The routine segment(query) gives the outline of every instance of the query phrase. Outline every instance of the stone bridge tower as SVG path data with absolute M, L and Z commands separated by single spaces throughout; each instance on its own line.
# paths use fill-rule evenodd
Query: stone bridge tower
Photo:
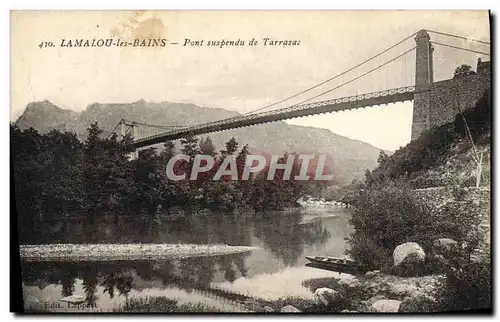
M 412 131 L 411 140 L 415 139 L 423 132 L 431 128 L 432 121 L 431 118 L 432 113 L 431 113 L 430 90 L 433 83 L 433 52 L 434 48 L 430 42 L 430 37 L 426 30 L 420 30 L 415 37 L 416 45 L 416 62 L 415 85 L 415 89 L 413 113 Z

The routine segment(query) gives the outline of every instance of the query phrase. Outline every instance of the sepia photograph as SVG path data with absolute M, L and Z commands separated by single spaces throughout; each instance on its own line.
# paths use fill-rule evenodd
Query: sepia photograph
M 10 210 L 11 246 L 19 273 L 11 272 L 11 311 L 33 315 L 52 314 L 149 313 L 180 314 L 368 314 L 473 313 L 492 314 L 491 196 L 492 48 L 492 13 L 487 10 L 412 10 L 272 10 L 146 10 L 140 11 L 10 10 Z

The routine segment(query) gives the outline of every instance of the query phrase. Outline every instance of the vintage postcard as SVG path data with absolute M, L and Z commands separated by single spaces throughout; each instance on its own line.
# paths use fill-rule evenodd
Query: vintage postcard
M 10 133 L 12 205 L 11 224 L 16 232 L 11 241 L 19 250 L 20 278 L 10 283 L 19 295 L 14 311 L 28 313 L 162 312 L 167 313 L 237 312 L 242 313 L 354 313 L 491 312 L 490 199 L 491 165 L 491 28 L 489 11 L 11 11 L 11 82 Z

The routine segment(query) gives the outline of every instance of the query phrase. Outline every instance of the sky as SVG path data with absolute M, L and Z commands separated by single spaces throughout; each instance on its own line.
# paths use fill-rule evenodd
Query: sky
M 154 102 L 184 102 L 212 108 L 221 108 L 246 113 L 291 96 L 337 75 L 422 29 L 434 30 L 489 41 L 489 19 L 487 11 L 237 11 L 91 11 L 85 12 L 45 11 L 11 12 L 11 121 L 15 121 L 22 113 L 28 103 L 47 99 L 61 108 L 81 111 L 93 103 L 130 103 L 141 99 Z M 286 122 L 293 124 L 325 128 L 344 136 L 366 142 L 383 149 L 394 150 L 408 143 L 411 135 L 412 102 L 406 102 L 294 119 Z M 373 73 L 312 100 L 317 101 L 409 85 L 413 83 L 415 58 L 410 52 Z M 398 47 L 356 70 L 270 109 L 297 104 L 341 85 L 412 48 L 416 44 L 412 37 Z M 465 63 L 475 67 L 478 59 L 489 60 L 488 56 L 435 45 L 434 58 L 434 77 L 436 81 L 451 78 L 456 67 Z M 130 41 L 147 38 L 166 38 L 168 45 L 164 47 L 131 47 L 75 48 L 61 47 L 61 42 L 81 38 L 90 40 L 98 38 Z M 430 33 L 431 40 L 482 51 L 490 51 L 488 46 Z M 245 41 L 245 46 L 223 47 L 206 47 L 207 41 L 223 40 Z M 264 39 L 301 41 L 297 46 L 263 46 Z M 184 46 L 185 40 L 204 41 L 204 46 Z M 42 42 L 52 42 L 55 47 L 39 48 Z M 249 47 L 251 38 L 260 42 Z

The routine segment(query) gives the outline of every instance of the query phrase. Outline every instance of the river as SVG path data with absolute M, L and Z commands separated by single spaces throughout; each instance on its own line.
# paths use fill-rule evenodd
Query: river
M 239 310 L 233 304 L 198 290 L 209 288 L 221 289 L 263 299 L 272 300 L 287 296 L 312 297 L 312 293 L 300 284 L 308 278 L 338 276 L 338 273 L 307 267 L 305 255 L 342 256 L 347 246 L 345 239 L 352 231 L 349 221 L 349 209 L 333 208 L 308 208 L 297 210 L 250 215 L 238 214 L 194 214 L 172 220 L 157 221 L 152 225 L 142 225 L 136 221 L 124 221 L 111 225 L 96 224 L 83 228 L 81 222 L 64 221 L 40 226 L 36 240 L 40 243 L 181 243 L 238 245 L 260 247 L 250 253 L 160 261 L 79 262 L 75 263 L 50 262 L 22 263 L 23 285 L 23 295 L 27 304 L 33 303 L 49 311 L 113 311 L 123 305 L 125 300 L 132 297 L 165 296 L 182 302 L 203 303 L 228 311 Z M 87 307 L 71 307 L 57 300 L 70 295 L 80 295 L 86 298 Z

